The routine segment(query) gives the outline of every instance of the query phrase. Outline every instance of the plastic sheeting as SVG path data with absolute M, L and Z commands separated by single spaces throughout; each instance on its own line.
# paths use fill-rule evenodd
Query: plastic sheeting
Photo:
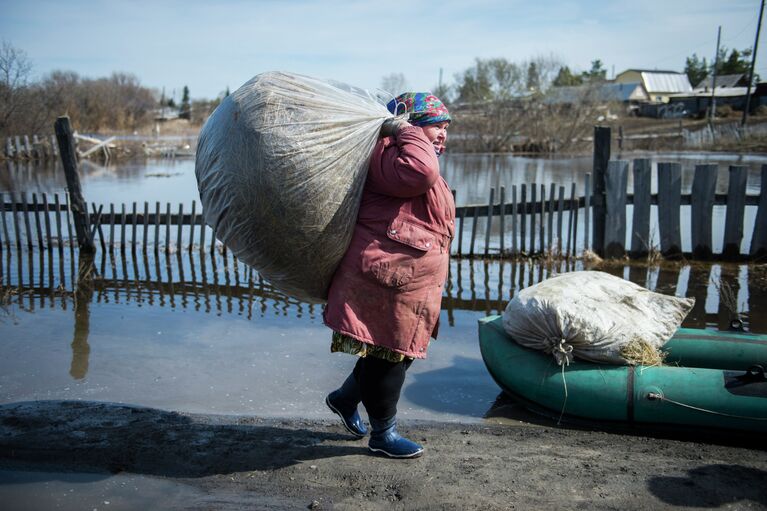
M 270 72 L 256 76 L 223 100 L 202 128 L 198 143 L 195 169 L 205 222 L 212 227 L 216 235 L 240 260 L 256 269 L 260 274 L 281 291 L 308 302 L 324 302 L 334 270 L 343 256 L 352 236 L 370 157 L 384 120 L 392 116 L 378 98 L 364 90 L 345 85 L 282 72 Z
M 503 315 L 504 329 L 518 344 L 552 354 L 559 364 L 569 363 L 573 355 L 582 359 L 599 363 L 622 364 L 630 363 L 621 353 L 622 348 L 631 342 L 644 341 L 657 350 L 674 334 L 695 303 L 694 298 L 680 298 L 656 293 L 633 283 L 606 273 L 593 271 L 581 271 L 562 274 L 520 291 L 508 304 Z

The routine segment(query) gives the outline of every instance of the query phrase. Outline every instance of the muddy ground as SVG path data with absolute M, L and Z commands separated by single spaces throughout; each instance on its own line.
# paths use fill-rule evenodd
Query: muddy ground
M 645 509 L 688 508 L 767 509 L 767 442 L 757 436 L 699 434 L 693 438 L 657 433 L 651 436 L 559 426 L 542 419 L 516 420 L 489 418 L 486 423 L 469 425 L 411 421 L 404 423 L 400 431 L 425 444 L 425 456 L 415 460 L 390 460 L 368 454 L 365 440 L 352 440 L 335 421 L 266 420 L 250 417 L 191 415 L 110 403 L 66 401 L 40 401 L 0 406 L 0 471 L 73 472 L 103 474 L 138 474 L 165 479 L 195 488 L 179 507 L 186 509 L 484 509 Z M 495 411 L 504 416 L 503 406 Z

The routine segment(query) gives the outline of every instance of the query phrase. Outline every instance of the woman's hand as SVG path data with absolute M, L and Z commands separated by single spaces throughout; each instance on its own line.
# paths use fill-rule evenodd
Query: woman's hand
M 399 130 L 410 125 L 408 122 L 403 119 L 397 118 L 390 118 L 385 120 L 381 128 L 380 133 L 380 137 L 396 136 Z

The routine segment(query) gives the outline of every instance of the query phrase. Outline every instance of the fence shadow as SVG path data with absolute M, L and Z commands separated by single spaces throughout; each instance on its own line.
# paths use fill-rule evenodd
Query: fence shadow
M 273 287 L 256 272 L 225 251 L 204 252 L 148 253 L 137 251 L 98 252 L 92 259 L 76 251 L 14 251 L 0 251 L 0 321 L 13 320 L 13 314 L 45 308 L 75 309 L 75 343 L 87 352 L 88 310 L 99 304 L 128 304 L 190 310 L 213 314 L 233 314 L 249 319 L 273 316 L 319 319 L 323 305 L 306 303 L 286 295 Z M 767 317 L 754 313 L 767 305 L 767 274 L 762 267 L 751 265 L 690 263 L 660 266 L 627 263 L 613 264 L 598 268 L 657 292 L 696 298 L 696 305 L 684 322 L 685 327 L 728 329 L 732 319 L 738 316 L 750 330 L 767 333 Z M 502 313 L 509 300 L 521 290 L 558 274 L 590 268 L 583 260 L 491 259 L 452 258 L 442 304 L 448 326 L 454 326 L 456 311 L 476 311 L 486 315 Z
M 274 470 L 305 461 L 367 453 L 366 444 L 350 443 L 350 435 L 287 426 L 279 421 L 253 418 L 227 419 L 182 414 L 155 409 L 117 404 L 76 401 L 37 401 L 0 405 L 0 457 L 8 464 L 24 467 L 35 466 L 79 471 L 126 472 L 167 477 L 196 477 L 259 470 Z

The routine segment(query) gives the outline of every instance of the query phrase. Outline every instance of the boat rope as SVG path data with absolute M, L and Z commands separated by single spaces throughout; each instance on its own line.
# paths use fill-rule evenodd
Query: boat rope
M 564 415 L 565 410 L 568 397 L 568 392 L 565 374 L 565 366 L 569 366 L 569 362 L 566 364 L 561 364 L 561 374 L 563 383 L 564 393 L 564 399 L 562 407 L 560 413 L 560 415 L 557 421 L 557 426 L 559 426 Z
M 557 425 L 560 425 L 565 412 L 568 395 L 567 385 L 565 375 L 565 367 L 568 366 L 573 359 L 573 346 L 567 343 L 565 338 L 560 338 L 554 339 L 552 338 L 547 338 L 546 341 L 550 347 L 550 351 L 554 357 L 557 363 L 561 368 L 561 373 L 564 391 L 564 399 L 560 415 L 557 421 Z
M 767 417 L 758 417 L 744 416 L 715 411 L 691 405 L 670 399 L 658 393 L 654 393 L 650 392 L 646 397 L 651 400 L 658 400 L 665 401 L 678 406 L 699 411 L 716 415 L 740 419 L 763 421 L 767 421 Z
M 553 338 L 549 337 L 545 339 L 545 343 L 548 347 L 549 352 L 553 355 L 559 366 L 568 365 L 573 361 L 573 346 L 567 343 L 565 338 Z

